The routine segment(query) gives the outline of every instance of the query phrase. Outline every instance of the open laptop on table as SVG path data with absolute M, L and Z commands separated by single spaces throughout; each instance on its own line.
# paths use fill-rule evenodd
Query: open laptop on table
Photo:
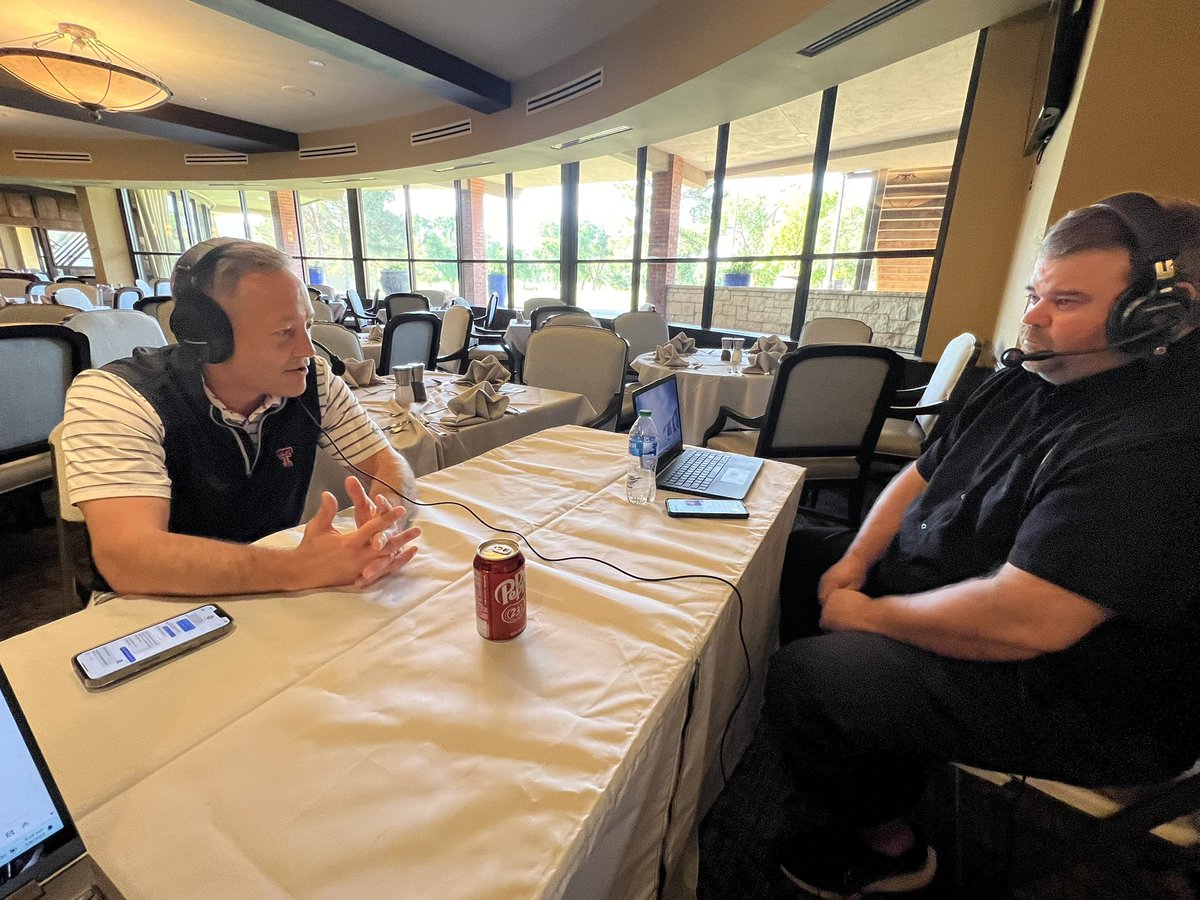
M 4 672 L 0 669 L 0 849 L 0 897 L 15 900 L 42 898 L 49 900 L 123 900 L 122 895 L 88 855 Z
M 672 374 L 652 383 L 635 388 L 632 396 L 636 411 L 649 410 L 659 435 L 658 469 L 656 483 L 659 488 L 701 496 L 740 500 L 744 499 L 763 463 L 762 459 L 714 450 L 691 448 L 683 449 L 682 426 L 676 376 Z

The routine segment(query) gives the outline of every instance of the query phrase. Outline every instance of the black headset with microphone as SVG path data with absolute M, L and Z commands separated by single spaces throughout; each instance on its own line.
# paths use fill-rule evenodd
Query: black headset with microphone
M 1112 196 L 1096 203 L 1118 217 L 1134 236 L 1135 247 L 1132 252 L 1131 284 L 1115 301 L 1106 324 L 1107 346 L 1073 351 L 1039 351 L 1028 353 L 1012 347 L 1001 355 L 1001 364 L 1015 368 L 1025 362 L 1104 352 L 1114 348 L 1133 355 L 1162 354 L 1169 343 L 1177 339 L 1191 306 L 1191 296 L 1179 283 L 1175 260 L 1178 250 L 1170 213 L 1153 198 L 1143 193 L 1129 192 Z
M 232 324 L 227 314 L 210 294 L 199 286 L 212 280 L 218 262 L 229 252 L 229 247 L 246 241 L 227 237 L 214 237 L 198 243 L 185 252 L 176 264 L 172 274 L 172 294 L 175 304 L 170 320 L 170 325 L 181 345 L 191 348 L 204 363 L 220 363 L 230 359 L 234 350 L 234 336 Z

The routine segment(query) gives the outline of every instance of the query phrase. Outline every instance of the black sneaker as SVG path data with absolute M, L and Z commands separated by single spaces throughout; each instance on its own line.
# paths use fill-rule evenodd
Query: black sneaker
M 932 882 L 936 868 L 936 852 L 919 837 L 912 848 L 895 858 L 866 848 L 856 838 L 849 838 L 836 848 L 820 841 L 803 846 L 795 845 L 781 856 L 780 867 L 784 874 L 797 886 L 825 900 L 848 900 L 867 894 L 911 892 L 926 887 Z

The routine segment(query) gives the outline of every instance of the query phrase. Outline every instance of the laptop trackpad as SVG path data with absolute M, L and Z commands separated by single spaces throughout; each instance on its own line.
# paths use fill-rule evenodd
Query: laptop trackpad
M 746 483 L 751 473 L 745 469 L 740 467 L 732 467 L 727 465 L 717 480 L 721 482 L 731 483 L 741 485 Z

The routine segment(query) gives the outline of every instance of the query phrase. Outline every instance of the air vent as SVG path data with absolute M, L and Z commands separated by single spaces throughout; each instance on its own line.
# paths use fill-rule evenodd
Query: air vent
M 526 103 L 527 115 L 531 115 L 571 101 L 585 94 L 601 87 L 603 83 L 603 66 L 586 75 L 562 86 L 528 99 Z
M 414 146 L 467 135 L 471 133 L 472 127 L 472 120 L 468 119 L 446 125 L 411 133 L 410 138 L 410 144 Z
M 265 186 L 267 182 L 253 181 L 248 182 L 209 182 L 209 187 L 234 187 L 257 186 Z
M 926 1 L 924 0 L 893 0 L 879 8 L 797 51 L 802 56 L 813 57 L 834 47 Z
M 228 152 L 226 153 L 196 154 L 184 154 L 185 165 L 217 165 L 248 164 L 248 153 Z
M 320 147 L 303 148 L 298 151 L 299 159 L 304 160 L 357 156 L 357 143 L 351 143 L 339 145 L 332 145 Z
M 91 154 L 87 152 L 51 151 L 21 150 L 13 150 L 13 158 L 17 161 L 92 164 Z

